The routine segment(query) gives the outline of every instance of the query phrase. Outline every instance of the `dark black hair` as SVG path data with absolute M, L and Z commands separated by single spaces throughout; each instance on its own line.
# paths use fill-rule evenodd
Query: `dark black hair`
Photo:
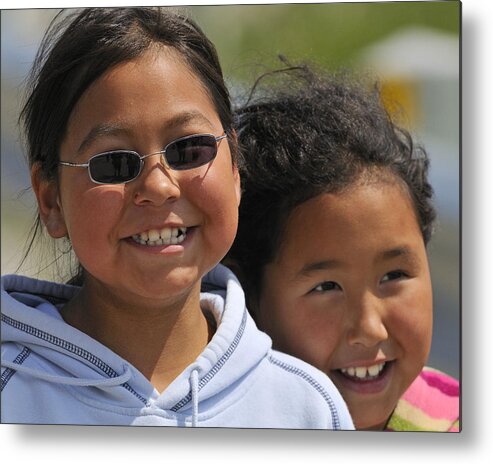
M 307 66 L 299 66 L 270 73 L 274 80 L 264 76 L 256 82 L 248 103 L 236 111 L 236 123 L 240 149 L 239 167 L 242 184 L 242 196 L 239 214 L 239 227 L 235 242 L 225 262 L 239 275 L 248 297 L 249 306 L 254 309 L 260 293 L 264 266 L 274 260 L 283 237 L 283 229 L 292 210 L 302 203 L 322 193 L 337 193 L 349 188 L 364 176 L 398 180 L 411 196 L 425 244 L 430 240 L 435 213 L 432 201 L 432 188 L 427 179 L 429 160 L 424 149 L 414 144 L 411 135 L 405 130 L 395 125 L 383 105 L 377 84 L 369 85 L 362 78 L 358 79 L 348 73 L 328 74 L 314 71 Z M 274 86 L 266 85 L 273 80 Z
M 65 134 L 69 117 L 77 102 L 90 85 L 109 69 L 120 63 L 132 60 L 141 55 L 153 45 L 160 44 L 174 48 L 204 85 L 213 102 L 226 133 L 231 134 L 233 118 L 229 93 L 226 87 L 216 50 L 196 23 L 185 16 L 160 7 L 138 7 L 134 8 L 89 8 L 72 12 L 61 11 L 51 23 L 40 46 L 27 82 L 27 99 L 20 116 L 20 122 L 24 128 L 29 166 L 40 163 L 42 176 L 56 183 L 58 174 L 59 149 Z M 32 237 L 24 259 L 33 245 L 36 236 L 41 228 L 39 215 L 31 232 Z M 229 137 L 232 155 L 235 163 L 237 151 L 235 137 Z

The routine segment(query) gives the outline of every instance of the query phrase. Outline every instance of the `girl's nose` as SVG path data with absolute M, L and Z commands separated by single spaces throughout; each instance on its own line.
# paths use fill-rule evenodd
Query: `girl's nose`
M 181 192 L 179 184 L 173 172 L 167 165 L 162 155 L 158 154 L 145 159 L 145 164 L 139 177 L 134 182 L 134 199 L 136 204 L 141 205 L 151 205 L 160 206 L 167 202 L 172 202 L 177 200 L 180 196 Z
M 359 301 L 352 303 L 350 327 L 348 331 L 348 341 L 350 345 L 360 345 L 366 347 L 374 347 L 388 338 L 388 333 L 383 319 L 384 313 L 384 304 L 381 299 L 369 292 L 359 297 Z

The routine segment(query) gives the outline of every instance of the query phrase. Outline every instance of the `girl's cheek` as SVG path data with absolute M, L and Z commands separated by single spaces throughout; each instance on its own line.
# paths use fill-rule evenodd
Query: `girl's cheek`
M 397 339 L 407 350 L 416 350 L 428 353 L 431 342 L 432 322 L 432 303 L 431 292 L 425 288 L 419 288 L 414 292 L 409 292 L 399 298 L 395 298 L 388 313 L 389 327 L 392 333 L 393 338 Z
M 213 172 L 211 171 L 202 180 L 202 182 L 191 182 L 183 185 L 182 192 L 183 197 L 185 198 L 195 206 L 196 210 L 201 212 L 211 224 L 216 225 L 224 230 L 223 238 L 232 241 L 236 232 L 238 221 L 238 203 L 233 175 L 230 167 L 225 166 Z
M 304 297 L 300 299 L 294 300 L 293 311 L 294 316 L 292 316 L 290 321 L 283 321 L 289 325 L 291 337 L 295 346 L 295 355 L 309 362 L 318 368 L 325 371 L 334 353 L 340 349 L 340 340 L 343 339 L 344 321 L 344 315 L 340 308 L 335 305 L 333 301 L 322 304 L 318 303 L 314 304 L 313 299 Z
M 90 241 L 97 242 L 100 237 L 106 235 L 113 229 L 118 226 L 118 218 L 123 205 L 123 193 L 114 189 L 106 190 L 102 188 L 93 188 L 88 190 L 77 192 L 73 195 L 67 196 L 64 206 L 64 212 L 66 216 L 69 233 L 75 238 L 77 235 L 83 241 Z
M 187 197 L 195 199 L 205 206 L 206 205 L 227 205 L 228 208 L 236 205 L 236 197 L 232 175 L 227 172 L 224 174 L 214 173 L 214 175 L 205 178 L 201 184 L 195 183 L 184 187 L 184 191 L 188 193 Z

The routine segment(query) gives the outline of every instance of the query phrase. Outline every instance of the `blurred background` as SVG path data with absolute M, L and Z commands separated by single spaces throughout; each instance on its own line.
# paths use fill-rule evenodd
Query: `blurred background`
M 438 217 L 436 232 L 429 246 L 429 253 L 434 293 L 434 324 L 432 350 L 428 364 L 458 377 L 460 373 L 460 329 L 461 325 L 460 286 L 460 3 L 455 1 L 399 2 L 199 6 L 180 9 L 193 17 L 216 46 L 234 102 L 242 101 L 257 76 L 263 72 L 282 67 L 277 55 L 281 54 L 294 64 L 303 61 L 313 62 L 329 70 L 349 67 L 365 74 L 371 73 L 380 81 L 385 99 L 391 111 L 397 110 L 399 119 L 427 149 L 431 159 L 431 181 L 434 188 Z M 44 30 L 58 10 L 46 9 L 1 10 L 1 274 L 15 272 L 21 260 L 36 211 L 27 165 L 24 159 L 17 119 L 23 98 L 23 85 Z M 39 262 L 40 253 L 32 260 L 28 260 L 22 268 L 23 274 L 45 278 L 56 278 L 56 271 L 50 267 L 38 274 L 38 270 L 51 262 L 48 256 L 45 262 Z

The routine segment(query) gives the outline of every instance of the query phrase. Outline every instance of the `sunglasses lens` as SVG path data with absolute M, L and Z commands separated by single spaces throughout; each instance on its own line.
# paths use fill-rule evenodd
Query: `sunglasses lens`
M 198 167 L 208 163 L 215 158 L 217 151 L 217 143 L 215 137 L 211 135 L 200 135 L 191 137 L 171 143 L 166 149 L 166 159 L 169 166 L 175 170 L 186 170 Z
M 127 182 L 137 177 L 140 171 L 140 158 L 136 153 L 124 151 L 116 151 L 99 155 L 92 158 L 89 166 L 91 177 L 97 182 L 107 184 L 117 184 Z

